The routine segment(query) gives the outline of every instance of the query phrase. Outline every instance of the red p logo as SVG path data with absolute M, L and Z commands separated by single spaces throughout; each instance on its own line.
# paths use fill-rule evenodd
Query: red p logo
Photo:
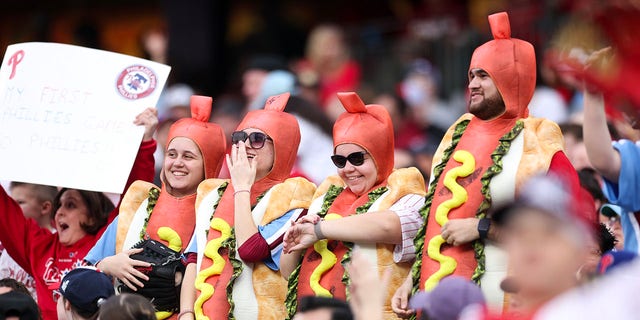
M 16 71 L 17 66 L 22 60 L 24 56 L 24 50 L 20 50 L 16 52 L 9 58 L 8 65 L 12 67 L 11 72 L 9 78 L 10 79 L 14 78 Z

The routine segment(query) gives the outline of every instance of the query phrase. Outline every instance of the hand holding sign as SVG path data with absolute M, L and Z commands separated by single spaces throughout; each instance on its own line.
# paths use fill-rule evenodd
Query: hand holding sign
M 129 56 L 92 49 L 54 43 L 25 43 L 8 46 L 0 71 L 0 153 L 4 155 L 3 164 L 0 168 L 0 180 L 13 180 L 97 191 L 121 193 L 132 166 L 142 137 L 146 140 L 150 140 L 157 124 L 156 109 L 144 109 L 156 105 L 170 70 L 168 66 Z

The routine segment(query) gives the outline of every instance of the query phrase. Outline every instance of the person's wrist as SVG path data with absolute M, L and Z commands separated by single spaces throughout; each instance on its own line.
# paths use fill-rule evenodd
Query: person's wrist
M 323 232 L 322 231 L 321 225 L 322 221 L 318 221 L 315 225 L 314 223 L 314 233 L 318 241 L 319 240 L 326 239 L 326 238 Z

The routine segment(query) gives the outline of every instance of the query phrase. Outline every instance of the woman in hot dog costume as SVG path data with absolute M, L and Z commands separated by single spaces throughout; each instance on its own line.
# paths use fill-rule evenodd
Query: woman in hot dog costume
M 218 179 L 208 179 L 199 185 L 196 206 L 198 217 L 195 234 L 188 249 L 188 264 L 182 291 L 181 319 L 283 319 L 285 315 L 284 301 L 286 293 L 286 283 L 279 271 L 280 257 L 282 250 L 282 237 L 292 222 L 305 214 L 316 186 L 303 178 L 289 178 L 296 157 L 300 136 L 299 126 L 295 117 L 284 112 L 290 94 L 286 93 L 268 98 L 264 110 L 249 111 L 232 136 L 233 148 L 227 159 L 231 177 L 231 182 Z
M 134 267 L 149 267 L 148 263 L 133 259 L 129 256 L 142 250 L 130 248 L 143 239 L 151 239 L 159 241 L 175 251 L 183 252 L 192 236 L 196 220 L 195 204 L 197 187 L 204 179 L 217 177 L 221 168 L 226 146 L 223 130 L 218 125 L 208 122 L 211 110 L 212 98 L 202 96 L 191 96 L 191 118 L 180 119 L 172 125 L 169 132 L 161 176 L 163 183 L 160 189 L 145 181 L 136 181 L 129 188 L 123 198 L 120 208 L 119 216 L 111 223 L 106 231 L 86 257 L 86 261 L 97 266 L 106 273 L 117 278 L 129 287 L 135 290 L 143 285 L 139 280 L 149 278 Z M 175 289 L 166 296 L 171 300 L 175 294 L 174 309 L 179 307 L 178 295 Z M 157 314 L 159 318 L 168 318 L 173 312 L 166 310 L 159 311 L 168 311 Z M 178 318 L 176 313 L 172 318 Z
M 413 291 L 432 289 L 442 278 L 452 274 L 466 277 L 475 281 L 481 286 L 490 306 L 502 308 L 504 296 L 498 285 L 507 273 L 506 256 L 493 244 L 497 237 L 486 216 L 489 208 L 512 201 L 520 186 L 530 177 L 541 172 L 552 172 L 565 178 L 578 191 L 579 185 L 575 171 L 562 151 L 563 140 L 558 125 L 548 120 L 528 117 L 528 108 L 536 83 L 536 66 L 534 48 L 530 43 L 510 37 L 510 27 L 507 13 L 501 12 L 488 17 L 494 39 L 477 48 L 472 57 L 468 73 L 470 94 L 469 113 L 462 116 L 447 132 L 434 156 L 432 174 L 425 206 L 421 212 L 427 221 L 416 237 L 417 258 L 412 271 L 413 279 L 408 279 L 394 297 L 394 310 L 403 316 L 407 315 L 406 299 L 413 284 Z
M 391 267 L 391 280 L 385 304 L 385 319 L 395 319 L 389 303 L 391 296 L 407 275 L 415 255 L 413 238 L 423 221 L 418 211 L 424 205 L 425 184 L 423 178 L 416 168 L 410 168 L 394 170 L 394 152 L 393 127 L 388 113 L 384 107 L 379 105 L 365 105 L 355 93 L 339 93 L 338 98 L 346 110 L 338 119 L 333 127 L 334 153 L 332 160 L 338 169 L 338 175 L 327 178 L 319 187 L 309 210 L 310 215 L 302 219 L 288 231 L 285 240 L 285 250 L 292 253 L 283 257 L 282 264 L 283 276 L 290 273 L 287 306 L 290 318 L 295 313 L 299 299 L 309 295 L 323 296 L 346 300 L 350 297 L 348 291 L 349 277 L 344 267 L 348 263 L 355 246 L 369 259 L 381 275 Z

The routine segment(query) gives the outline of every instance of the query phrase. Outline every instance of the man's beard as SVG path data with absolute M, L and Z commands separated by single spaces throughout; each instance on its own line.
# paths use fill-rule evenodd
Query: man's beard
M 496 118 L 502 115 L 506 110 L 505 104 L 501 97 L 499 95 L 491 97 L 487 97 L 485 96 L 483 100 L 473 107 L 470 101 L 469 106 L 469 112 L 480 119 L 485 120 L 491 120 Z

